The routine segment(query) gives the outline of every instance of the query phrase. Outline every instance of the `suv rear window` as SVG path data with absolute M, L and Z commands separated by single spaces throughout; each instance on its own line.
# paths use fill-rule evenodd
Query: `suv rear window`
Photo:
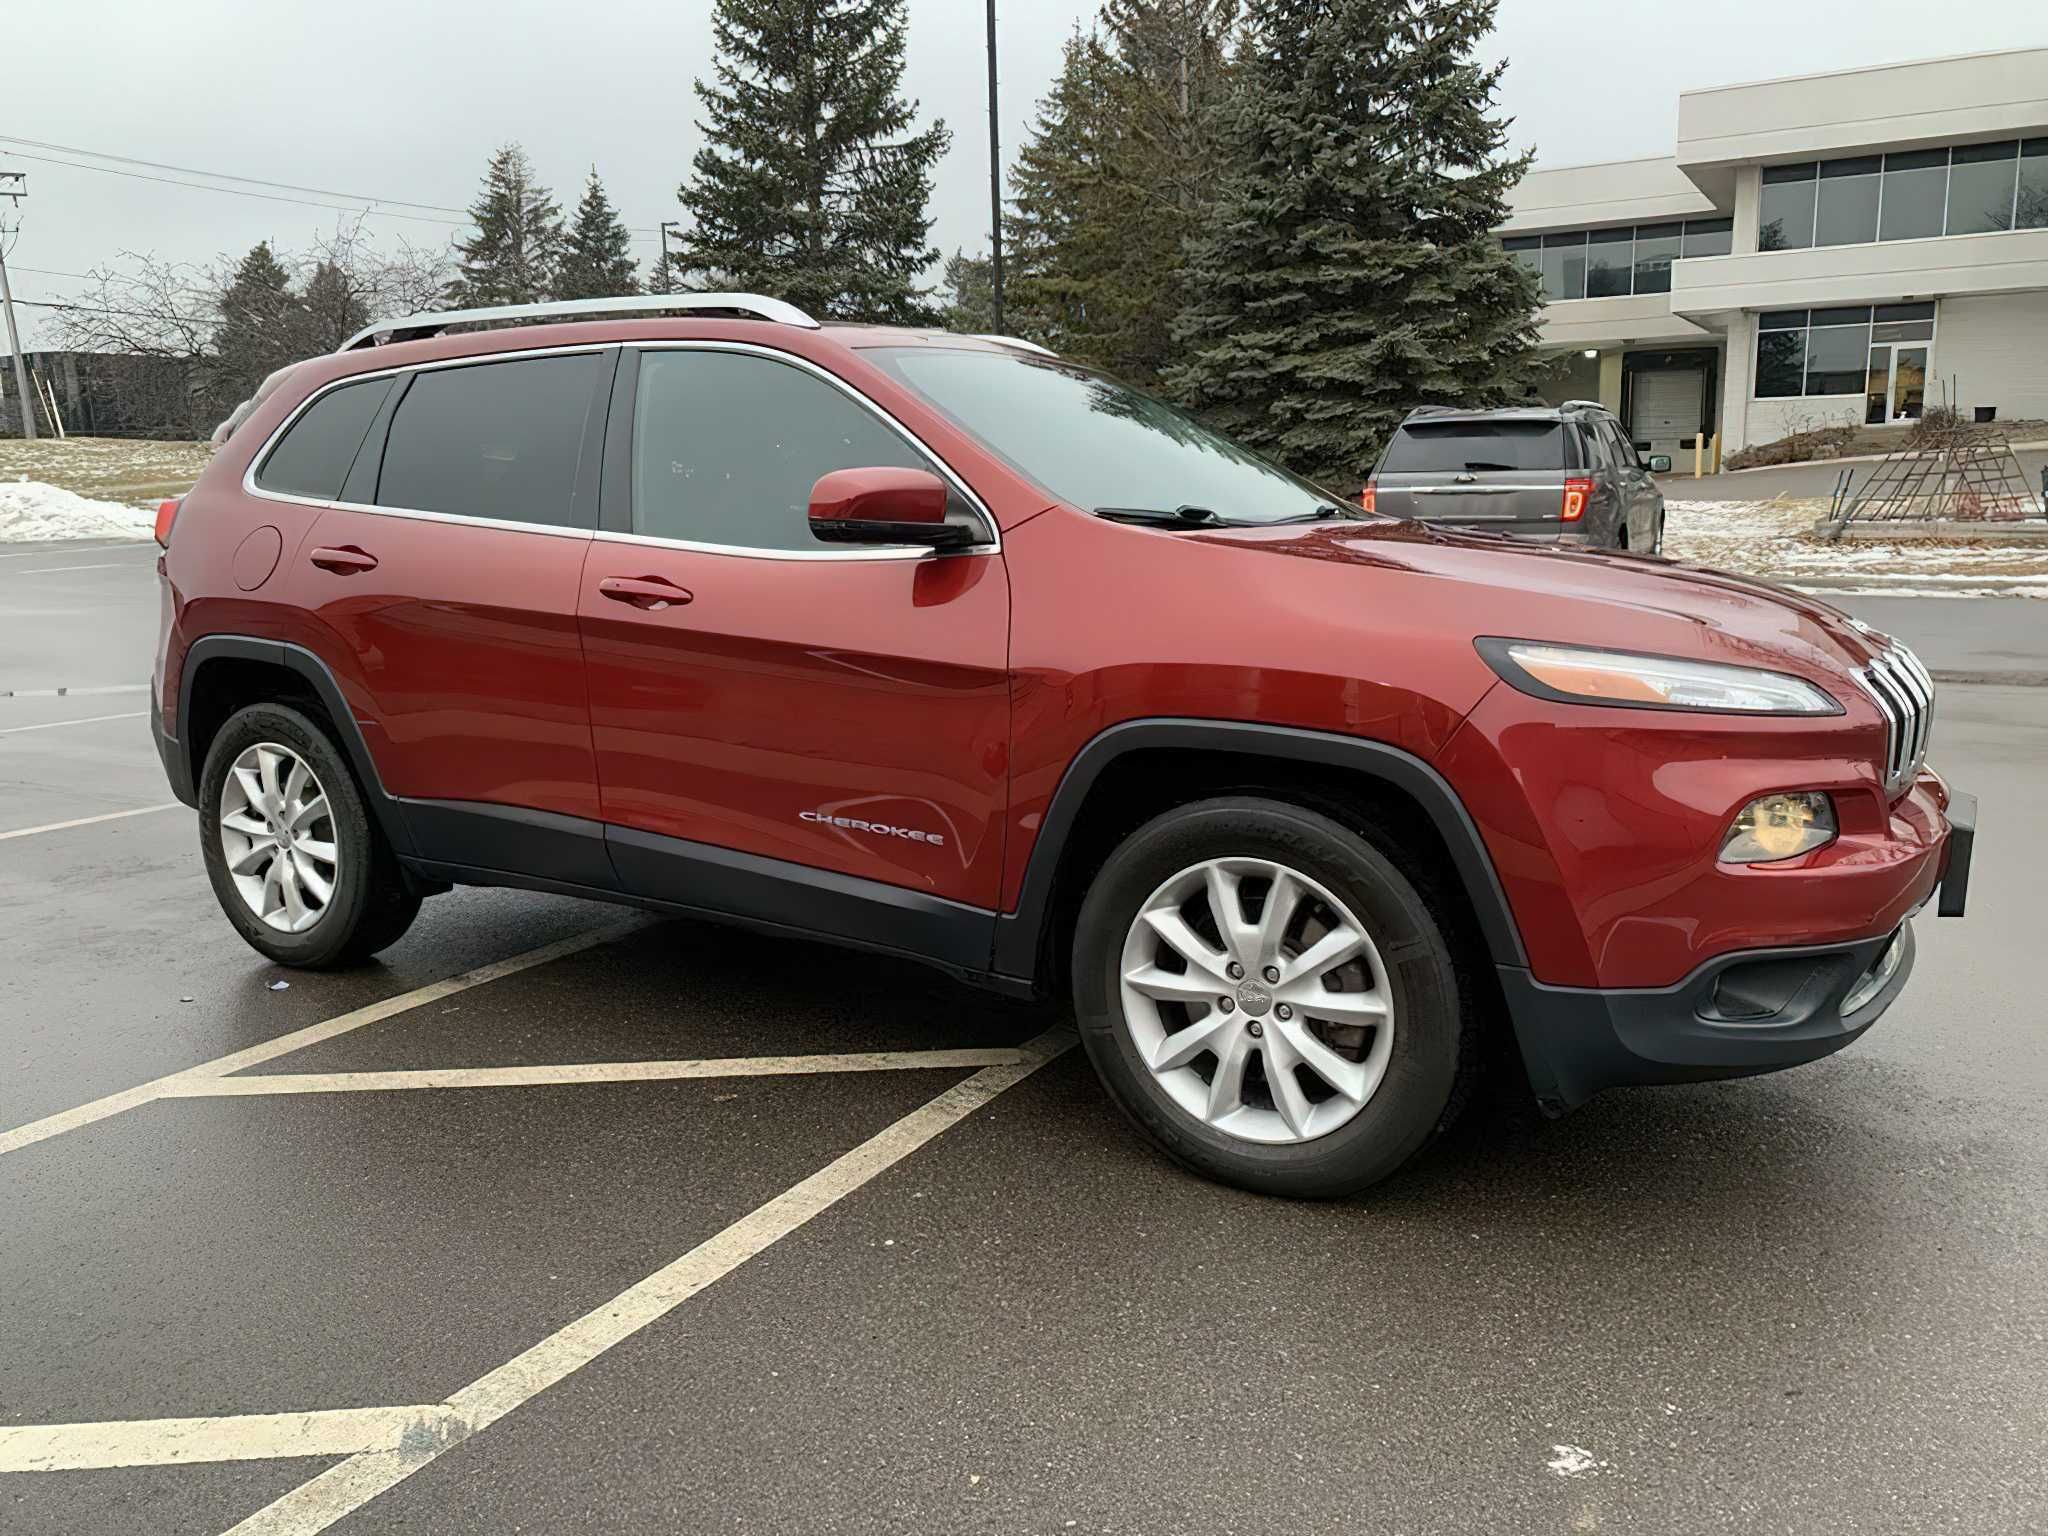
M 1561 423 L 1534 420 L 1408 423 L 1399 428 L 1380 467 L 1383 473 L 1451 473 L 1494 470 L 1562 470 L 1565 462 L 1564 432 Z
M 394 381 L 389 376 L 340 386 L 317 398 L 297 419 L 266 458 L 254 481 L 261 490 L 330 501 L 340 494 L 345 477 Z
M 520 359 L 429 370 L 417 374 L 393 415 L 375 501 L 380 506 L 554 526 L 578 526 L 573 497 L 586 419 L 602 361 L 596 352 Z

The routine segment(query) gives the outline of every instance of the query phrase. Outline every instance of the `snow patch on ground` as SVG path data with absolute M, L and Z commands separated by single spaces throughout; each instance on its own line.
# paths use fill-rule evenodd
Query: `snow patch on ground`
M 1786 499 L 1748 502 L 1667 501 L 1665 551 L 1672 559 L 1772 581 L 1798 590 L 1835 595 L 1924 595 L 1935 591 L 1960 596 L 2048 596 L 2048 547 L 2038 543 L 1974 543 L 1901 540 L 1895 543 L 1837 543 L 1820 538 L 1811 531 L 1826 513 L 1825 501 Z
M 91 538 L 147 538 L 153 536 L 155 515 L 153 507 L 90 499 L 65 489 L 25 478 L 0 482 L 0 543 Z

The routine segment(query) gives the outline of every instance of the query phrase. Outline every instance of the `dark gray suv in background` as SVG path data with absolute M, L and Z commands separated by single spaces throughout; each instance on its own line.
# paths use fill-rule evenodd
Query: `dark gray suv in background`
M 1368 507 L 1391 515 L 1596 547 L 1658 552 L 1662 544 L 1665 502 L 1651 474 L 1671 468 L 1668 456 L 1640 457 L 1615 416 L 1597 402 L 1573 401 L 1561 405 L 1482 410 L 1421 406 L 1404 419 L 1368 480 L 1363 496 Z

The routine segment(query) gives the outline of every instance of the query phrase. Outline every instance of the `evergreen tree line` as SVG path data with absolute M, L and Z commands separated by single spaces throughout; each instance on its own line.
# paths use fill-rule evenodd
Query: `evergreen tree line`
M 1403 414 L 1419 404 L 1504 405 L 1532 399 L 1545 368 L 1534 351 L 1540 296 L 1535 277 L 1507 256 L 1494 233 L 1530 157 L 1513 153 L 1493 98 L 1503 68 L 1478 61 L 1499 0 L 1106 0 L 1095 25 L 1073 36 L 1008 182 L 1005 329 L 1164 393 L 1288 467 L 1338 489 L 1356 488 Z M 988 260 L 959 253 L 945 268 L 955 329 L 990 328 Z

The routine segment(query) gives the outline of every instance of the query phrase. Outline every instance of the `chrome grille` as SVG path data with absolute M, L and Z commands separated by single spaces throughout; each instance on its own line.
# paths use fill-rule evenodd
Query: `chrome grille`
M 1884 767 L 1885 788 L 1894 795 L 1904 790 L 1916 777 L 1925 760 L 1932 724 L 1935 689 L 1929 673 L 1907 647 L 1894 641 L 1859 674 L 1861 682 L 1887 720 L 1887 746 Z

